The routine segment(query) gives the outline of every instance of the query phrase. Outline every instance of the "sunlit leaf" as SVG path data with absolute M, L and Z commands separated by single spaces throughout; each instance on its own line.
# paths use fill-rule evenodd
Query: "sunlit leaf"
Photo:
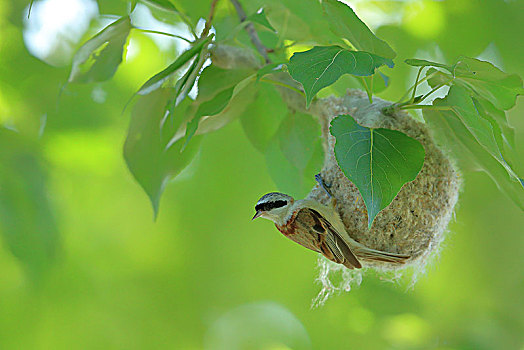
M 48 195 L 46 174 L 36 146 L 16 132 L 0 127 L 0 233 L 7 247 L 17 259 L 18 258 L 32 278 L 38 280 L 55 257 L 59 246 L 59 234 Z
M 322 13 L 322 7 L 319 1 L 312 1 L 304 2 L 304 0 L 267 0 L 263 2 L 266 15 L 272 25 L 276 30 L 280 37 L 290 40 L 314 43 L 321 45 L 339 45 L 343 44 L 343 40 L 337 35 L 331 32 L 329 25 Z
M 416 67 L 437 67 L 445 69 L 451 72 L 453 71 L 453 67 L 448 65 L 438 63 L 426 60 L 420 59 L 406 59 L 405 62 L 407 64 Z
M 214 65 L 210 65 L 203 70 L 199 78 L 198 85 L 198 101 L 205 101 L 209 100 L 215 96 L 220 92 L 229 88 L 233 87 L 246 78 L 254 73 L 254 70 L 248 69 L 226 69 L 220 68 Z
M 269 22 L 264 11 L 264 9 L 261 10 L 256 12 L 246 18 L 246 20 L 251 22 L 256 23 L 274 32 L 277 32 Z
M 417 59 L 409 59 L 404 62 L 414 66 L 428 67 L 427 66 L 443 68 L 450 72 L 450 74 L 439 72 L 433 69 L 428 70 L 425 76 L 434 75 L 428 80 L 428 84 L 433 87 L 442 84 L 452 84 L 460 85 L 469 90 L 471 95 L 477 95 L 487 100 L 497 108 L 503 110 L 507 110 L 513 107 L 515 104 L 517 96 L 524 94 L 524 91 L 522 79 L 516 74 L 507 74 L 488 62 L 477 59 L 461 56 L 453 66 Z
M 385 42 L 374 35 L 371 31 L 358 17 L 348 5 L 337 0 L 323 0 L 322 4 L 326 20 L 329 21 L 331 29 L 335 34 L 348 40 L 356 49 L 369 52 L 382 57 L 391 59 L 395 58 L 396 54 L 392 48 Z
M 481 104 L 477 99 L 470 97 L 467 90 L 460 86 L 452 86 L 447 96 L 442 99 L 436 99 L 432 104 L 438 108 L 448 107 L 452 113 L 454 113 L 462 123 L 469 133 L 476 141 L 480 145 L 484 148 L 484 152 L 487 152 L 503 166 L 516 181 L 519 177 L 508 163 L 506 158 L 501 130 L 496 122 L 489 113 L 480 113 L 486 112 Z M 449 118 L 447 111 L 441 111 L 445 116 Z M 489 105 L 485 104 L 486 108 Z
M 245 88 L 253 83 L 254 75 L 252 75 L 233 86 L 221 91 L 210 100 L 199 103 L 198 106 L 194 115 L 187 125 L 185 133 L 185 145 L 187 145 L 199 128 L 201 120 L 205 117 L 206 125 L 217 121 L 220 127 L 228 123 L 222 123 L 225 118 L 229 123 L 230 119 L 228 114 L 219 115 L 227 108 L 230 109 L 234 109 L 235 105 L 239 103 L 244 107 L 246 101 L 241 101 L 245 99 L 236 98 Z M 217 120 L 211 119 L 216 115 L 222 117 Z M 234 117 L 237 117 L 236 113 L 232 113 Z M 208 132 L 203 130 L 202 129 L 202 133 Z M 247 103 L 251 102 L 248 98 Z M 217 130 L 216 126 L 212 129 Z M 199 102 L 197 98 L 196 104 Z
M 509 125 L 506 116 L 505 112 L 498 109 L 492 104 L 489 101 L 478 98 L 480 99 L 477 99 L 478 103 L 476 104 L 477 110 L 481 116 L 485 117 L 488 116 L 492 118 L 496 122 L 500 128 L 502 132 L 502 137 L 509 147 L 514 148 L 515 146 L 515 131 L 513 127 Z
M 188 123 L 186 131 L 186 140 L 184 146 L 185 147 L 189 142 L 197 130 L 200 119 L 204 116 L 212 116 L 217 114 L 221 112 L 228 104 L 232 97 L 234 88 L 232 86 L 231 88 L 224 90 L 217 95 L 212 99 L 208 101 L 202 103 L 197 110 L 196 114 L 190 122 Z
M 496 184 L 498 188 L 517 204 L 524 211 L 524 184 L 521 179 L 516 179 L 509 174 L 506 168 L 481 146 L 470 131 L 467 129 L 456 113 L 450 110 L 440 110 L 424 109 L 423 112 L 425 121 L 429 124 L 433 131 L 437 141 L 444 147 L 452 152 L 459 162 L 461 169 L 486 172 Z M 434 103 L 438 105 L 440 100 L 436 99 Z
M 204 45 L 208 44 L 211 39 L 212 38 L 208 37 L 197 43 L 189 49 L 184 52 L 171 64 L 166 68 L 149 79 L 141 86 L 137 93 L 137 94 L 141 95 L 145 95 L 161 87 L 164 82 L 176 71 L 180 68 L 203 49 Z
M 128 15 L 134 8 L 136 6 L 137 0 L 130 1 L 126 0 L 97 0 L 98 8 L 100 14 L 107 15 L 117 15 L 119 16 Z
M 123 17 L 105 28 L 80 47 L 73 58 L 71 71 L 68 82 L 86 83 L 105 81 L 113 76 L 122 60 L 124 49 L 128 35 L 132 27 L 129 17 Z
M 176 12 L 177 10 L 175 6 L 168 0 L 140 0 L 147 4 L 156 6 L 164 10 Z
M 358 125 L 350 115 L 341 115 L 332 120 L 330 130 L 331 134 L 336 138 L 336 142 L 334 151 L 338 164 L 349 180 L 355 184 L 363 198 L 368 212 L 368 226 L 371 227 L 376 215 L 390 204 L 405 183 L 414 180 L 421 169 L 424 161 L 425 153 L 423 146 L 420 142 L 398 131 L 380 128 L 368 128 Z
M 292 56 L 288 65 L 289 72 L 294 79 L 301 83 L 305 90 L 307 107 L 318 91 L 334 83 L 344 74 L 350 74 L 358 76 L 369 76 L 373 74 L 377 68 L 383 65 L 390 67 L 394 65 L 392 60 L 377 56 L 366 52 L 356 51 L 349 51 L 337 46 L 333 46 L 321 47 L 317 46 L 310 50 L 296 53 Z
M 452 75 L 441 71 L 434 68 L 429 68 L 426 73 L 427 82 L 430 87 L 434 88 L 438 86 L 449 85 L 452 83 L 453 79 Z
M 454 70 L 455 79 L 456 83 L 466 87 L 490 102 L 498 109 L 508 110 L 515 105 L 516 97 L 524 93 L 523 84 L 522 79 L 516 74 L 509 74 L 505 73 L 490 63 L 473 58 L 461 57 L 455 65 Z
M 287 114 L 287 106 L 282 99 L 274 87 L 268 84 L 261 84 L 255 99 L 247 108 L 247 112 L 243 114 L 240 120 L 245 133 L 248 138 L 255 148 L 261 152 L 265 152 L 270 142 L 279 128 L 281 122 Z
M 160 88 L 145 96 L 140 97 L 133 109 L 128 133 L 124 147 L 124 157 L 129 169 L 137 181 L 150 198 L 153 207 L 155 218 L 158 213 L 160 198 L 167 182 L 179 173 L 182 169 L 188 165 L 199 147 L 200 138 L 196 138 L 182 153 L 183 140 L 167 145 L 169 138 L 162 134 L 167 107 L 175 96 L 174 89 Z M 171 123 L 176 123 L 176 119 L 171 119 Z M 178 118 L 174 114 L 171 118 Z

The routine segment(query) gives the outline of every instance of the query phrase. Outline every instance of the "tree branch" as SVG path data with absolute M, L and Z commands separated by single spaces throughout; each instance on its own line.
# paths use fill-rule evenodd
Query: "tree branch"
M 245 28 L 249 36 L 251 41 L 256 48 L 259 53 L 264 57 L 266 63 L 271 63 L 271 61 L 268 57 L 267 53 L 267 49 L 262 43 L 252 23 L 248 23 Z M 241 23 L 245 22 L 246 18 L 247 18 L 242 6 L 238 0 L 230 0 L 234 7 L 237 13 Z
M 211 4 L 210 11 L 208 18 L 208 19 L 205 24 L 201 37 L 204 37 L 208 35 L 214 15 L 215 10 L 218 0 L 213 0 Z

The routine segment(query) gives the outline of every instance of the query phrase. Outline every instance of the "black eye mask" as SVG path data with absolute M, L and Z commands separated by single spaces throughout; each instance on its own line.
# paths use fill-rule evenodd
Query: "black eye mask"
M 267 202 L 265 203 L 261 203 L 255 206 L 255 210 L 258 211 L 267 211 L 287 205 L 287 201 L 283 200 L 278 200 L 277 201 Z

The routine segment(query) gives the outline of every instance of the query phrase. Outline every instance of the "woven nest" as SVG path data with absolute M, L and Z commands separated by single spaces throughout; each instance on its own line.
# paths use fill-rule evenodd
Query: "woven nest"
M 331 185 L 331 192 L 337 200 L 337 208 L 349 235 L 355 240 L 370 248 L 383 251 L 407 255 L 411 257 L 405 265 L 401 265 L 375 261 L 362 260 L 363 266 L 386 270 L 402 269 L 407 265 L 425 265 L 427 259 L 438 247 L 442 241 L 445 230 L 452 216 L 454 207 L 457 202 L 460 185 L 459 175 L 451 160 L 435 144 L 425 124 L 417 121 L 404 112 L 397 112 L 387 115 L 381 111 L 391 103 L 375 97 L 371 106 L 366 94 L 357 90 L 351 90 L 342 98 L 328 98 L 320 101 L 316 113 L 320 120 L 324 142 L 325 160 L 321 174 L 325 182 Z M 425 159 L 423 167 L 414 181 L 405 184 L 391 204 L 377 215 L 371 228 L 368 230 L 368 219 L 365 204 L 357 188 L 346 177 L 337 164 L 334 153 L 335 138 L 329 133 L 329 126 L 332 119 L 340 114 L 350 114 L 361 126 L 398 130 L 421 142 L 425 149 Z M 327 205 L 329 200 L 325 192 L 318 185 L 309 192 L 308 198 L 317 200 Z

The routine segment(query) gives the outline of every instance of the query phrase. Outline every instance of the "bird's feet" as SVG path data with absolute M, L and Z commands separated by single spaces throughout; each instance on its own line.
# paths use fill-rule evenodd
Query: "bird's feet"
M 329 185 L 325 182 L 320 173 L 319 173 L 315 175 L 315 179 L 318 183 L 321 188 L 325 191 L 331 201 L 331 204 L 334 208 L 336 205 L 336 200 L 329 189 L 331 188 L 331 185 Z

